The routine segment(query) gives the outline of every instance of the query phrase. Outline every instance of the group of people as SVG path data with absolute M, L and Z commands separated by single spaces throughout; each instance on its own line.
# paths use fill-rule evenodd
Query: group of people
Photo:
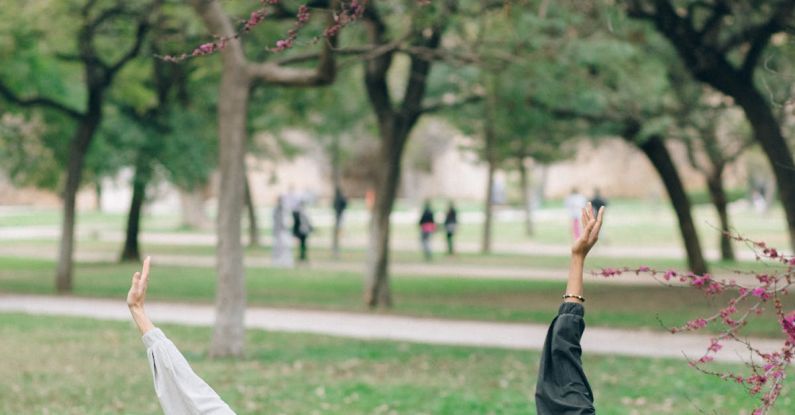
M 538 415 L 591 415 L 595 413 L 593 393 L 582 365 L 582 351 L 580 343 L 585 327 L 584 316 L 583 268 L 586 256 L 597 240 L 601 227 L 605 207 L 595 212 L 589 202 L 581 211 L 579 220 L 582 226 L 582 232 L 572 245 L 568 280 L 557 315 L 550 324 L 542 351 L 535 393 L 535 404 Z M 146 347 L 150 370 L 154 380 L 154 388 L 164 413 L 168 415 L 201 414 L 234 415 L 233 410 L 206 382 L 193 371 L 185 358 L 174 344 L 149 318 L 144 307 L 149 278 L 150 258 L 146 258 L 141 272 L 134 273 L 131 286 L 127 296 L 127 303 L 132 317 L 142 336 L 142 340 Z M 456 212 L 452 205 L 450 211 Z
M 435 217 L 430 202 L 426 200 L 419 222 L 420 233 L 422 248 L 425 259 L 429 261 L 432 259 L 431 237 L 437 230 L 437 225 L 435 221 Z M 446 234 L 447 248 L 447 255 L 455 255 L 454 244 L 454 239 L 458 224 L 458 215 L 454 204 L 451 200 L 448 207 L 443 224 L 443 230 Z
M 291 251 L 290 232 L 296 240 L 299 248 L 297 260 L 302 263 L 308 261 L 308 239 L 314 228 L 307 212 L 306 207 L 307 202 L 305 198 L 296 195 L 291 191 L 284 195 L 280 195 L 277 199 L 272 218 L 273 246 L 272 253 L 274 265 L 292 267 L 294 263 Z M 334 207 L 337 222 L 341 221 L 343 213 L 347 206 L 347 200 L 339 187 L 335 192 Z M 293 222 L 289 233 L 285 218 L 289 214 Z

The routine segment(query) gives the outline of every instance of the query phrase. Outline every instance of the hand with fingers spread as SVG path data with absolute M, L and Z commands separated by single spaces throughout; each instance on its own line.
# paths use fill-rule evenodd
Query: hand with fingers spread
M 565 302 L 584 302 L 583 291 L 583 271 L 585 258 L 592 247 L 596 244 L 601 227 L 605 208 L 601 207 L 595 217 L 591 203 L 588 203 L 586 207 L 582 209 L 582 221 L 583 229 L 579 237 L 574 243 L 571 249 L 572 255 L 566 292 L 563 297 Z
M 582 231 L 579 237 L 574 243 L 572 247 L 572 254 L 577 255 L 586 256 L 592 247 L 596 244 L 602 224 L 603 215 L 604 211 L 604 207 L 601 207 L 595 216 L 591 203 L 589 202 L 586 207 L 582 209 Z
M 132 278 L 131 288 L 128 292 L 127 299 L 127 303 L 133 318 L 133 319 L 143 335 L 154 327 L 144 310 L 144 305 L 148 284 L 151 257 L 148 257 L 144 260 L 141 272 L 135 272 Z

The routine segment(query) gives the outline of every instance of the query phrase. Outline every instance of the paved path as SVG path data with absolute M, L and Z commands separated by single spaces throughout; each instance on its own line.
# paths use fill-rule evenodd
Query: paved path
M 249 307 L 246 314 L 246 326 L 253 329 L 320 334 L 361 339 L 380 339 L 435 344 L 538 350 L 542 347 L 547 326 L 534 324 L 520 324 L 406 317 L 390 315 Z M 591 354 L 683 358 L 683 354 L 693 358 L 701 357 L 709 343 L 709 336 L 686 334 L 673 334 L 636 330 L 636 331 L 590 327 L 585 332 L 582 343 L 585 353 Z M 41 315 L 79 316 L 107 320 L 130 320 L 124 300 L 91 299 L 87 298 L 15 295 L 0 294 L 0 312 L 18 312 Z M 210 326 L 214 320 L 213 306 L 206 305 L 152 302 L 146 307 L 154 322 L 201 326 Z M 748 358 L 746 349 L 727 344 L 717 356 L 717 361 L 738 362 Z M 751 340 L 756 347 L 768 351 L 780 347 L 783 343 L 770 340 Z

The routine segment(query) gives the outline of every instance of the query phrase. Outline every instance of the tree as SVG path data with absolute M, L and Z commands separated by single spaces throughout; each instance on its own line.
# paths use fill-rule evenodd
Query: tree
M 391 306 L 392 302 L 388 273 L 389 254 L 390 218 L 397 192 L 400 178 L 402 157 L 412 129 L 423 114 L 439 110 L 449 104 L 443 103 L 426 105 L 424 101 L 433 62 L 437 59 L 442 37 L 459 3 L 455 0 L 446 0 L 424 5 L 412 4 L 408 22 L 409 32 L 401 38 L 391 38 L 394 34 L 381 17 L 374 2 L 369 5 L 365 14 L 365 23 L 368 39 L 378 53 L 366 60 L 364 80 L 368 98 L 375 115 L 380 140 L 378 156 L 382 167 L 373 181 L 375 192 L 375 204 L 370 225 L 370 240 L 364 286 L 364 301 L 370 308 Z M 401 98 L 397 101 L 387 76 L 395 61 L 396 51 L 398 47 L 409 54 L 408 68 L 403 82 L 404 88 Z
M 691 204 L 672 158 L 665 144 L 669 114 L 667 109 L 670 96 L 670 87 L 664 62 L 666 49 L 658 47 L 651 31 L 641 26 L 629 25 L 617 28 L 611 32 L 603 30 L 600 13 L 580 22 L 580 31 L 574 39 L 568 39 L 564 46 L 553 36 L 541 50 L 547 51 L 553 48 L 559 52 L 552 54 L 554 64 L 543 65 L 537 64 L 533 75 L 538 86 L 529 99 L 531 104 L 551 113 L 557 118 L 567 118 L 586 123 L 580 128 L 591 136 L 616 135 L 643 152 L 657 172 L 665 187 L 676 215 L 689 266 L 695 272 L 706 273 L 707 267 L 691 213 Z
M 81 111 L 52 98 L 41 95 L 23 96 L 0 81 L 0 96 L 18 106 L 44 109 L 57 112 L 73 121 L 75 128 L 69 143 L 69 152 L 63 196 L 63 215 L 60 247 L 55 284 L 58 292 L 63 293 L 72 291 L 72 277 L 75 221 L 75 205 L 77 192 L 80 186 L 86 154 L 102 121 L 104 98 L 120 70 L 138 55 L 150 26 L 150 17 L 161 2 L 157 0 L 135 3 L 124 3 L 89 0 L 80 3 L 76 39 L 77 51 L 58 55 L 63 59 L 81 65 L 84 76 L 83 83 L 84 107 Z M 130 42 L 126 49 L 120 48 L 117 42 Z M 122 33 L 121 40 L 117 35 Z
M 281 61 L 252 62 L 246 56 L 240 37 L 236 35 L 232 21 L 224 11 L 219 1 L 191 0 L 191 5 L 200 17 L 209 32 L 221 38 L 224 45 L 221 51 L 222 69 L 218 106 L 220 186 L 217 229 L 218 235 L 217 263 L 218 281 L 216 296 L 216 320 L 210 350 L 211 356 L 238 356 L 243 353 L 244 339 L 244 315 L 246 298 L 241 237 L 241 218 L 244 195 L 247 110 L 251 89 L 256 86 L 279 86 L 312 87 L 330 84 L 335 78 L 335 65 L 333 53 L 335 35 L 322 42 L 321 51 L 317 56 L 317 68 L 290 67 L 286 65 L 297 60 L 286 57 Z M 284 12 L 283 16 L 295 16 L 299 13 Z M 301 13 L 308 18 L 308 9 L 302 8 Z
M 795 250 L 795 162 L 770 101 L 757 85 L 755 73 L 772 37 L 788 29 L 795 18 L 795 2 L 790 0 L 744 1 L 732 1 L 718 0 L 691 2 L 685 7 L 672 0 L 625 0 L 628 16 L 649 21 L 673 46 L 687 69 L 698 80 L 733 98 L 743 110 L 752 128 L 755 140 L 760 144 L 773 169 L 788 225 L 791 247 Z
M 722 260 L 733 261 L 735 257 L 732 245 L 731 229 L 727 206 L 728 200 L 723 183 L 723 174 L 727 166 L 734 162 L 753 142 L 741 126 L 733 126 L 727 132 L 719 134 L 720 124 L 733 123 L 726 115 L 729 109 L 724 103 L 712 104 L 705 102 L 710 97 L 715 98 L 715 93 L 709 94 L 703 92 L 704 87 L 687 78 L 676 67 L 668 68 L 674 93 L 677 99 L 677 108 L 674 112 L 674 134 L 680 137 L 687 147 L 688 160 L 692 166 L 704 176 L 711 201 L 716 210 L 720 223 L 719 243 Z

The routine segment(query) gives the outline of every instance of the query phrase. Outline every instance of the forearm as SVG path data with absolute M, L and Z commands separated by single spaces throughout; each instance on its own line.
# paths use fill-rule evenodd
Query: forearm
M 143 336 L 145 334 L 154 328 L 153 324 L 145 312 L 143 306 L 129 306 L 132 317 L 140 332 Z
M 583 274 L 585 255 L 581 254 L 573 253 L 571 257 L 570 263 L 568 280 L 565 294 L 583 297 Z M 569 297 L 564 299 L 564 302 L 582 302 L 579 298 Z

